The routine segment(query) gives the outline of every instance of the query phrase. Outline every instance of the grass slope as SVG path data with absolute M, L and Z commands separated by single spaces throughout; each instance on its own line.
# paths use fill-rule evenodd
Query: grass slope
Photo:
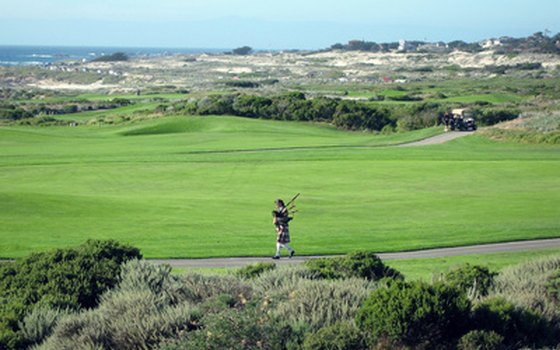
M 380 252 L 560 236 L 560 184 L 558 180 L 560 148 L 551 146 L 525 146 L 492 142 L 475 135 L 442 145 L 417 148 L 395 148 L 381 146 L 427 137 L 440 131 L 431 129 L 413 133 L 384 136 L 338 131 L 328 126 L 222 117 L 176 117 L 110 127 L 50 127 L 46 128 L 0 127 L 0 221 L 1 225 L 0 257 L 21 257 L 32 251 L 79 244 L 88 238 L 111 238 L 140 247 L 146 257 L 194 257 L 270 255 L 275 248 L 270 213 L 274 198 L 303 193 L 297 204 L 300 210 L 292 224 L 293 245 L 299 254 L 329 254 L 364 249 Z

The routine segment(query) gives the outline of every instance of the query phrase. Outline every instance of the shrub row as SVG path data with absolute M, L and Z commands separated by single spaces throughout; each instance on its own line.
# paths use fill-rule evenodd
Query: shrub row
M 303 93 L 296 92 L 272 97 L 266 97 L 246 95 L 211 95 L 198 100 L 192 100 L 187 103 L 177 103 L 171 108 L 175 112 L 182 112 L 186 114 L 203 115 L 233 115 L 252 118 L 304 121 L 329 122 L 341 128 L 353 130 L 366 129 L 379 131 L 386 125 L 395 123 L 390 117 L 390 112 L 386 108 L 364 104 L 355 101 L 341 100 L 321 97 L 308 100 Z
M 450 110 L 452 106 L 431 102 L 412 103 L 405 105 L 382 106 L 371 102 L 348 100 L 324 97 L 307 98 L 303 93 L 295 92 L 271 97 L 256 96 L 243 94 L 219 95 L 210 95 L 198 100 L 191 99 L 187 102 L 179 102 L 172 105 L 162 106 L 162 111 L 192 115 L 232 115 L 252 118 L 301 121 L 324 122 L 330 123 L 341 129 L 352 130 L 364 130 L 379 131 L 386 130 L 407 131 L 430 127 L 441 124 L 444 113 Z M 478 123 L 482 125 L 492 125 L 499 122 L 515 118 L 519 115 L 519 111 L 508 109 L 501 109 L 490 106 L 483 108 L 479 106 L 473 110 L 473 114 Z M 394 98 L 406 101 L 418 101 L 416 97 L 407 95 L 403 97 Z
M 121 266 L 117 284 L 104 292 L 91 307 L 61 309 L 57 304 L 41 303 L 29 310 L 18 323 L 19 341 L 10 348 L 20 348 L 35 344 L 34 349 L 39 350 L 84 348 L 107 349 L 304 349 L 435 348 L 488 349 L 555 346 L 558 342 L 560 313 L 557 307 L 537 308 L 534 303 L 557 305 L 559 259 L 548 259 L 507 270 L 498 276 L 481 267 L 467 265 L 446 274 L 437 282 L 430 284 L 423 282 L 405 282 L 398 272 L 386 267 L 375 254 L 362 252 L 332 259 L 331 263 L 323 259 L 300 266 L 278 269 L 262 263 L 227 275 L 171 274 L 171 267 L 134 259 Z M 40 289 L 50 282 L 44 281 L 33 284 Z M 539 296 L 518 298 L 533 291 Z M 101 261 L 106 257 L 97 253 L 96 258 Z M 68 284 L 62 276 L 57 283 Z M 111 249 L 100 249 L 111 256 Z

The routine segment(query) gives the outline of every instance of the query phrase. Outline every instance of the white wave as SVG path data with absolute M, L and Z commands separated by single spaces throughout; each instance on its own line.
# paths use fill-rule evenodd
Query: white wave
M 44 62 L 36 61 L 0 61 L 0 66 L 18 66 L 37 65 L 42 65 L 46 64 Z

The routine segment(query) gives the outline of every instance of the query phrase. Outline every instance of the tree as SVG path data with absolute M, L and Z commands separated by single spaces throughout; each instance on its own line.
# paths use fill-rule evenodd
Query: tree
M 117 52 L 110 55 L 105 55 L 94 59 L 93 62 L 112 62 L 123 61 L 127 61 L 130 59 L 129 58 L 126 54 L 126 53 L 121 52 Z
M 238 48 L 237 48 L 233 50 L 233 54 L 238 55 L 248 55 L 252 52 L 252 48 L 248 46 L 243 46 Z

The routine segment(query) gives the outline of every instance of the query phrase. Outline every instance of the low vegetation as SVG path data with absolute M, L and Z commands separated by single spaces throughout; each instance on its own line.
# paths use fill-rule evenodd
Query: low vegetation
M 523 113 L 520 118 L 509 123 L 504 123 L 492 128 L 486 129 L 482 131 L 483 135 L 493 139 L 498 140 L 527 144 L 551 144 L 555 145 L 560 144 L 560 111 L 544 111 L 542 112 L 533 112 Z
M 117 62 L 128 61 L 129 57 L 126 53 L 122 52 L 115 52 L 115 53 L 107 55 L 103 55 L 96 58 L 91 61 L 95 62 Z
M 113 241 L 89 241 L 75 249 L 61 249 L 47 253 L 36 253 L 18 262 L 0 264 L 0 348 L 17 349 L 31 345 L 49 334 L 52 325 L 62 315 L 74 310 L 93 308 L 98 305 L 100 295 L 116 285 L 122 264 L 126 261 L 141 258 L 139 250 Z
M 333 266 L 343 264 L 348 273 L 335 280 L 316 271 L 313 264 L 272 269 L 270 264 L 248 266 L 228 274 L 217 275 L 188 272 L 180 275 L 172 274 L 170 266 L 153 264 L 138 259 L 139 251 L 110 242 L 89 242 L 82 247 L 45 253 L 41 257 L 71 256 L 82 250 L 93 250 L 105 258 L 98 260 L 98 269 L 110 262 L 113 269 L 118 268 L 114 282 L 97 293 L 96 302 L 78 307 L 63 307 L 47 298 L 38 303 L 28 303 L 16 322 L 3 324 L 0 346 L 7 349 L 32 348 L 38 350 L 69 348 L 126 349 L 134 348 L 171 350 L 188 349 L 348 349 L 403 348 L 446 349 L 548 347 L 555 346 L 559 341 L 558 276 L 560 261 L 557 257 L 536 260 L 495 273 L 488 273 L 480 266 L 466 266 L 450 273 L 447 279 L 431 283 L 403 279 L 396 271 L 378 280 L 364 277 L 364 271 L 386 271 L 387 267 L 374 255 L 365 251 L 334 259 Z M 30 274 L 40 267 L 43 274 L 49 276 L 59 270 L 59 265 L 46 265 L 34 255 L 18 262 L 1 265 L 1 272 L 21 270 L 9 279 L 26 284 Z M 0 287 L 4 305 L 18 304 L 19 296 L 8 292 L 11 288 L 4 282 Z M 483 274 L 488 283 L 487 295 L 473 298 L 472 288 Z M 74 275 L 68 274 L 57 278 L 57 284 L 68 285 L 75 283 Z M 33 288 L 47 291 L 50 280 L 35 280 Z M 83 277 L 95 277 L 98 270 L 86 269 L 80 272 Z M 534 308 L 536 300 L 549 308 Z M 20 266 L 28 266 L 25 274 Z M 73 292 L 68 290 L 68 298 L 72 298 Z M 515 280 L 510 280 L 511 274 L 516 274 Z M 125 250 L 134 254 L 122 255 Z M 329 265 L 322 259 L 321 266 Z

